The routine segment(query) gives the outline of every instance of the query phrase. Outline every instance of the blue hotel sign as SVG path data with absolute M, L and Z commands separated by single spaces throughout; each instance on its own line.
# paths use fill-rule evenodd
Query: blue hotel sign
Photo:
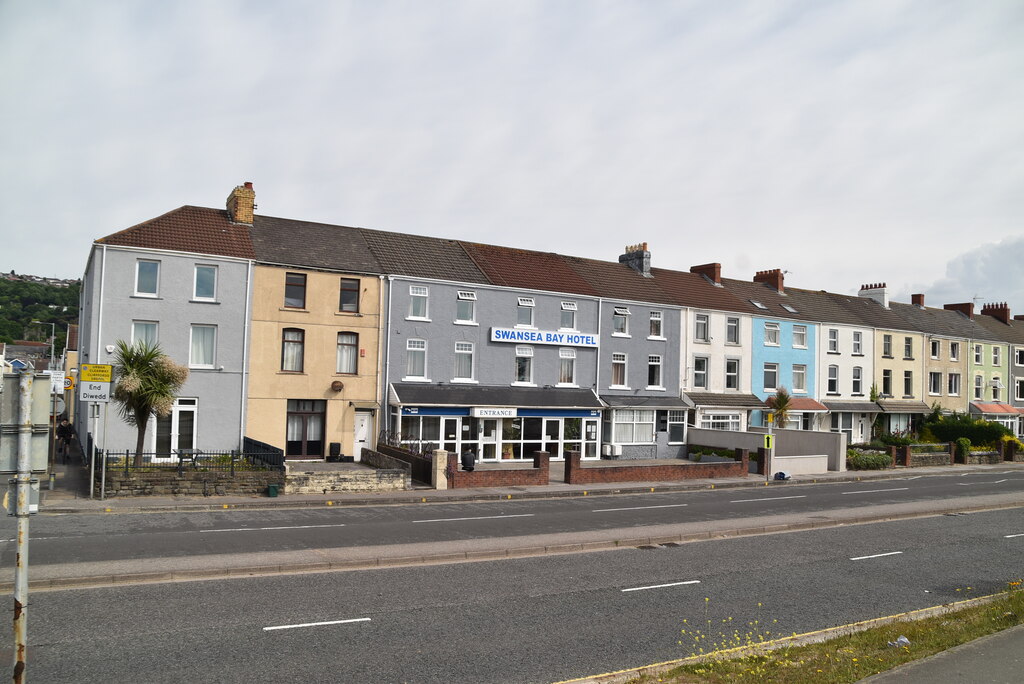
M 591 334 L 560 331 L 543 331 L 493 327 L 491 331 L 491 342 L 498 342 L 533 344 L 541 344 L 598 348 L 598 336 Z

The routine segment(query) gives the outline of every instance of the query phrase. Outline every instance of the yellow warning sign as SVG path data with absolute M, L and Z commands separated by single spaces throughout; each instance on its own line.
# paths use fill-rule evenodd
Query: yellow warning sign
M 112 381 L 112 365 L 98 364 L 81 364 L 79 374 L 80 382 L 104 382 L 108 383 Z

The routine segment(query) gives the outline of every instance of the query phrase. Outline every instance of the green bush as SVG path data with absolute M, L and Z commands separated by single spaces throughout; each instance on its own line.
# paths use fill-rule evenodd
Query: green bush
M 889 453 L 871 452 L 865 452 L 849 449 L 847 452 L 847 468 L 850 470 L 864 470 L 885 469 L 891 467 L 892 463 Z
M 961 437 L 956 440 L 957 455 L 962 458 L 966 457 L 970 453 L 971 447 L 971 441 L 965 437 Z
M 886 445 L 893 446 L 907 446 L 915 443 L 915 439 L 909 434 L 884 434 L 880 436 L 881 442 Z
M 690 445 L 687 450 L 688 458 L 697 462 L 700 462 L 702 456 L 707 455 L 712 455 L 725 458 L 735 459 L 735 449 L 718 448 Z
M 1009 429 L 997 423 L 983 420 L 977 420 L 965 414 L 955 413 L 948 416 L 942 416 L 938 420 L 927 424 L 927 428 L 939 441 L 950 442 L 957 442 L 962 438 L 968 439 L 972 445 L 983 446 L 997 446 L 1003 437 L 1012 434 Z

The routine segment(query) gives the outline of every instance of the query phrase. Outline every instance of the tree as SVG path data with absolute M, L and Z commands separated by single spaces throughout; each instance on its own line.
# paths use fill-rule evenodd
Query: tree
M 788 420 L 788 415 L 792 408 L 792 398 L 788 391 L 783 387 L 779 387 L 775 394 L 767 399 L 774 415 L 774 421 L 777 428 L 784 428 Z
M 138 430 L 134 464 L 141 467 L 146 429 L 151 414 L 160 417 L 169 415 L 176 397 L 189 375 L 187 367 L 177 364 L 160 349 L 159 345 L 139 341 L 130 345 L 121 339 L 116 343 L 115 368 L 118 377 L 112 394 L 123 419 Z

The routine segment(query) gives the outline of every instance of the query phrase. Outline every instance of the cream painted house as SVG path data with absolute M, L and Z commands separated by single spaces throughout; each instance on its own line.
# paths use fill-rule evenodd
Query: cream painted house
M 374 447 L 379 415 L 378 388 L 380 309 L 380 278 L 376 276 L 257 264 L 255 269 L 253 307 L 251 318 L 247 432 L 249 437 L 283 448 L 288 459 L 320 459 L 337 455 L 360 457 L 361 447 Z

